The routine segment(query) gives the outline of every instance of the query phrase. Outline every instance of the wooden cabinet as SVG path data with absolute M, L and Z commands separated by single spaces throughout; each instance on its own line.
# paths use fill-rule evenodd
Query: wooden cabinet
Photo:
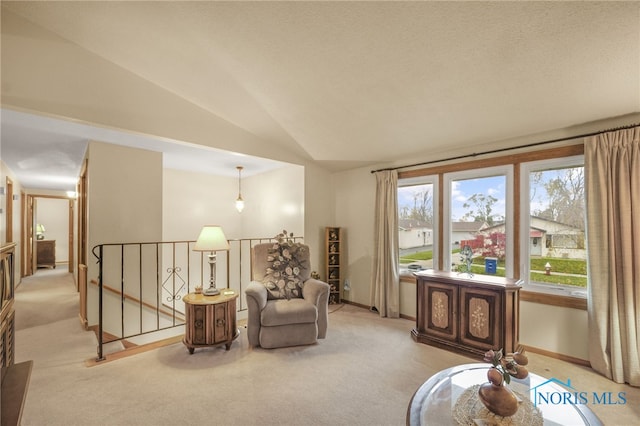
M 519 296 L 520 282 L 506 278 L 478 275 L 471 278 L 464 274 L 432 271 L 422 271 L 414 274 L 417 280 L 417 311 L 416 326 L 412 331 L 412 336 L 416 341 L 482 358 L 485 352 L 491 349 L 502 349 L 506 352 L 513 352 L 517 349 L 519 337 Z
M 47 267 L 56 268 L 56 255 L 55 257 L 56 241 L 54 240 L 37 240 L 37 267 Z
M 15 364 L 15 313 L 14 304 L 15 272 L 15 243 L 8 243 L 0 248 L 0 371 L 0 425 L 21 425 L 21 417 L 29 383 L 33 362 L 27 361 Z
M 221 290 L 221 294 L 214 296 L 206 296 L 202 294 L 190 293 L 183 298 L 186 313 L 185 336 L 183 342 L 192 355 L 195 348 L 225 344 L 227 350 L 229 350 L 233 341 L 239 334 L 236 324 L 236 301 L 238 294 L 231 290 Z
M 329 304 L 336 304 L 341 302 L 341 283 L 344 277 L 342 263 L 344 250 L 346 249 L 343 238 L 342 229 L 338 227 L 325 227 L 325 257 L 326 261 L 325 272 L 326 282 L 330 285 Z
M 14 279 L 15 273 L 14 268 L 15 262 L 15 243 L 10 243 L 0 248 L 0 367 L 7 367 L 14 364 L 15 342 L 15 322 L 14 299 Z

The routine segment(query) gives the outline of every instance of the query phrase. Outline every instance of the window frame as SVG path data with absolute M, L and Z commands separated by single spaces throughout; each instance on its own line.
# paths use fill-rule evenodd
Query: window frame
M 431 184 L 433 189 L 433 216 L 432 255 L 433 255 L 432 259 L 433 269 L 437 271 L 437 267 L 439 259 L 439 250 L 436 250 L 439 234 L 439 218 L 440 214 L 438 206 L 439 194 L 439 176 L 434 174 L 429 175 L 407 178 L 402 178 L 398 179 L 398 189 L 413 186 Z M 402 276 L 407 276 L 410 274 L 399 274 Z M 398 233 L 400 232 L 398 228 Z
M 457 162 L 445 162 L 420 168 L 416 167 L 398 172 L 399 179 L 407 179 L 435 175 L 439 176 L 439 185 L 443 185 L 442 178 L 443 174 L 458 171 L 469 170 L 500 165 L 512 165 L 514 169 L 514 182 L 520 184 L 520 164 L 527 162 L 531 162 L 540 160 L 561 159 L 578 155 L 584 156 L 584 145 L 581 141 L 573 140 L 563 144 L 559 144 L 554 147 L 526 150 L 503 155 L 480 158 Z M 520 292 L 520 300 L 535 303 L 584 310 L 588 309 L 586 299 L 573 296 L 535 292 L 523 288 Z M 521 199 L 519 191 L 514 194 L 514 207 L 517 211 L 517 216 L 513 218 L 516 223 L 513 231 L 517 233 L 516 243 L 519 250 L 514 250 L 514 264 L 521 264 L 520 242 L 520 211 Z M 403 276 L 402 281 L 416 282 L 415 277 Z M 440 196 L 438 200 L 439 209 L 436 213 L 441 217 L 442 200 Z M 439 239 L 442 234 L 442 219 L 438 222 Z M 521 278 L 520 269 L 514 269 L 515 278 Z M 444 265 L 434 263 L 434 268 L 442 270 Z M 442 250 L 442 241 L 438 241 L 438 250 Z M 439 192 L 443 192 L 444 188 L 438 187 Z
M 529 240 L 523 236 L 529 235 L 531 213 L 530 208 L 530 176 L 531 172 L 574 167 L 584 167 L 584 154 L 524 162 L 520 163 L 520 213 L 521 217 L 520 224 L 520 246 L 519 250 L 520 254 L 520 278 L 524 283 L 523 290 L 550 295 L 581 299 L 586 299 L 588 294 L 589 277 L 587 269 L 587 287 L 578 289 L 574 286 L 559 284 L 548 284 L 533 282 L 530 281 L 530 263 Z M 585 213 L 585 246 L 587 245 L 586 226 L 586 210 Z
M 514 184 L 514 176 L 513 165 L 504 165 L 485 167 L 447 173 L 443 176 L 444 185 L 443 194 L 443 247 L 448 248 L 443 253 L 443 270 L 451 272 L 452 256 L 451 250 L 452 244 L 452 220 L 451 216 L 452 188 L 453 181 L 500 176 L 505 176 L 505 232 L 506 236 L 505 253 L 505 276 L 509 278 L 513 278 L 514 250 L 514 225 L 512 217 L 514 216 L 514 198 L 513 194 Z

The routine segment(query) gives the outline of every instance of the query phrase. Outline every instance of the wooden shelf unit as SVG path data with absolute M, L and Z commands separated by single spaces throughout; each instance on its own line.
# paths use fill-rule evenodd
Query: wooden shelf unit
M 344 278 L 343 259 L 343 255 L 346 248 L 343 237 L 343 233 L 341 227 L 325 227 L 325 280 L 330 285 L 329 304 L 337 304 L 341 302 L 342 282 Z

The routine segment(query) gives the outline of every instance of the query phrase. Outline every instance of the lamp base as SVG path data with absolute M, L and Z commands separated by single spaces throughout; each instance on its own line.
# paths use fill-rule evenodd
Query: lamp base
M 218 295 L 220 292 L 217 288 L 211 287 L 207 288 L 202 290 L 202 294 L 208 296 Z

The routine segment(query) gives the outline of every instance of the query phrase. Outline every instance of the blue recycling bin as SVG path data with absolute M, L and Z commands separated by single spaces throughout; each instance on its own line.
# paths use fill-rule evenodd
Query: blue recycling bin
M 485 259 L 485 273 L 488 274 L 496 274 L 497 270 L 497 258 L 487 257 Z

